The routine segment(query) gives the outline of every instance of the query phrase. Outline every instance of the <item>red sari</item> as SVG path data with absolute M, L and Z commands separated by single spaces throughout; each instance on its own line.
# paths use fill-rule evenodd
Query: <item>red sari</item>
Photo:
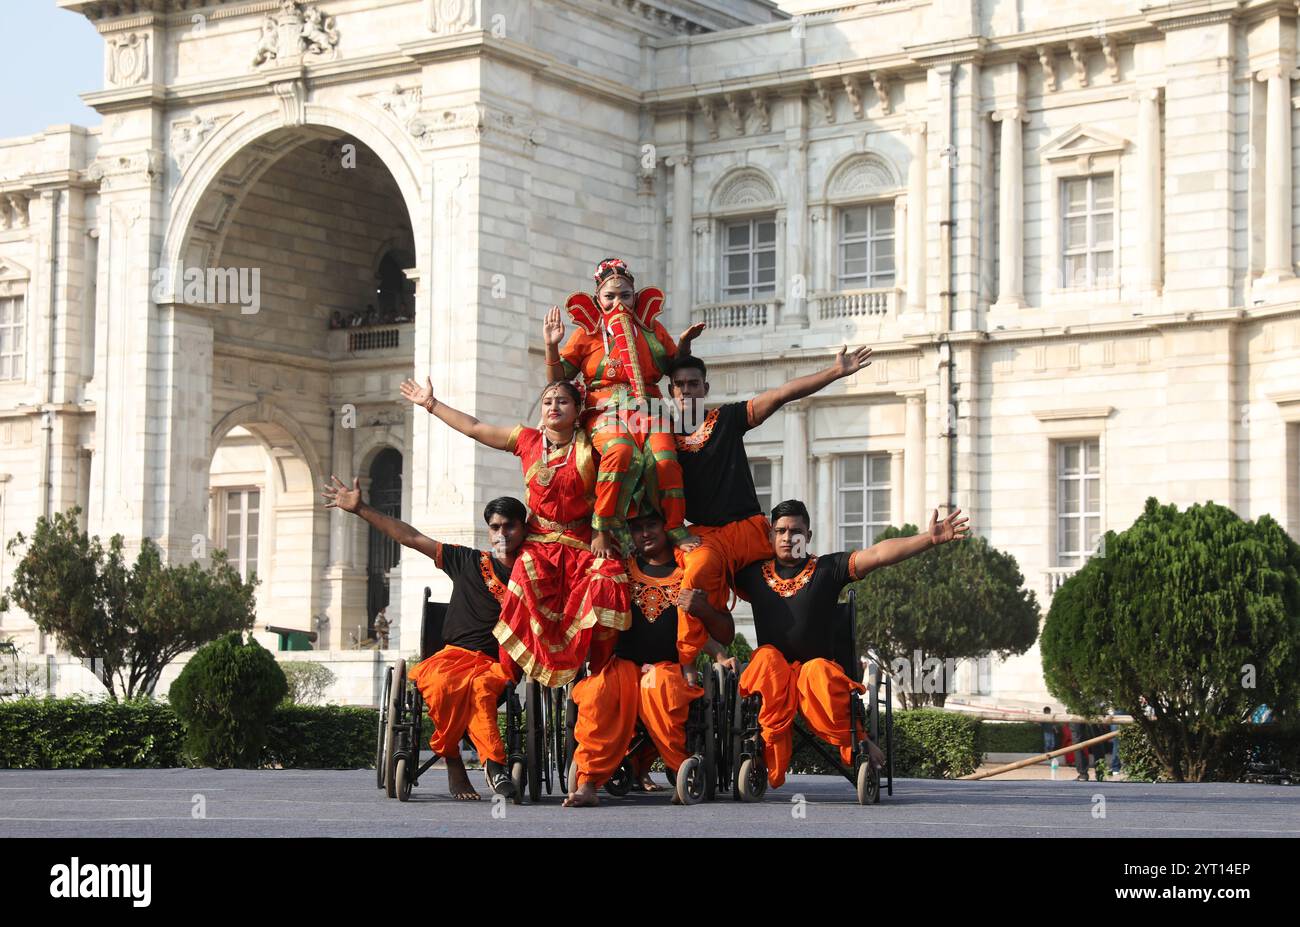
M 567 684 L 589 655 L 594 635 L 611 646 L 616 633 L 630 626 L 630 588 L 620 559 L 594 557 L 589 548 L 597 469 L 589 439 L 580 428 L 575 430 L 574 444 L 551 452 L 549 461 L 543 461 L 543 432 L 519 425 L 511 435 L 511 451 L 521 458 L 530 517 L 527 536 L 515 562 L 494 635 L 501 646 L 503 663 L 507 656 L 529 677 L 553 688 Z

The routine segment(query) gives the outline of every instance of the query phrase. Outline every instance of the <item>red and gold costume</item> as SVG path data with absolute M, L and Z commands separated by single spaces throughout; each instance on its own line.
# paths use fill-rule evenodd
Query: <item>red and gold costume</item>
M 548 449 L 543 432 L 520 425 L 511 433 L 509 449 L 521 459 L 530 515 L 527 534 L 512 571 L 500 618 L 493 632 L 501 647 L 503 664 L 510 658 L 528 677 L 555 688 L 571 680 L 590 652 L 593 665 L 606 660 L 617 634 L 630 624 L 628 583 L 621 560 L 595 557 L 590 551 L 592 504 L 596 482 L 595 460 L 588 437 L 577 427 L 570 445 Z
M 582 374 L 588 390 L 582 422 L 599 457 L 599 472 L 592 523 L 594 530 L 619 530 L 638 508 L 649 507 L 663 514 L 669 537 L 678 542 L 686 537 L 683 484 L 672 431 L 661 421 L 659 381 L 679 352 L 676 343 L 657 319 L 665 296 L 659 288 L 645 287 L 636 293 L 635 307 L 630 311 L 619 304 L 604 312 L 590 294 L 571 293 L 565 305 L 577 328 L 559 351 L 566 378 Z M 600 263 L 594 276 L 598 285 L 615 276 L 633 279 L 624 262 L 614 257 Z
M 615 655 L 601 669 L 574 685 L 573 698 L 578 708 L 575 758 L 579 785 L 590 782 L 599 787 L 617 770 L 626 755 L 639 719 L 652 744 L 634 758 L 640 773 L 657 751 L 668 768 L 675 771 L 686 759 L 686 722 L 691 702 L 703 695 L 703 688 L 688 685 L 681 668 L 692 664 L 709 638 L 701 622 L 676 606 L 682 575 L 681 553 L 677 553 L 677 562 L 659 570 L 639 565 L 635 557 L 626 562 L 632 592 L 633 626 L 621 635 Z M 662 572 L 667 574 L 656 576 L 647 571 Z

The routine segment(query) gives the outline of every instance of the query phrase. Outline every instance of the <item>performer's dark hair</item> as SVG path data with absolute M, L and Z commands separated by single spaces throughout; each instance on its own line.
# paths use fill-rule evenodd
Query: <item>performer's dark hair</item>
M 773 526 L 781 517 L 799 517 L 803 519 L 806 527 L 811 528 L 811 521 L 809 511 L 803 502 L 798 500 L 786 500 L 776 505 L 771 511 L 771 522 Z
M 503 496 L 491 500 L 485 507 L 483 514 L 484 522 L 489 523 L 493 515 L 500 515 L 510 520 L 517 521 L 522 524 L 527 521 L 527 510 L 521 501 L 513 497 Z
M 667 373 L 670 380 L 675 372 L 681 369 L 699 369 L 702 380 L 707 380 L 707 367 L 704 361 L 700 358 L 693 355 L 680 356 L 670 364 Z
M 637 515 L 626 519 L 630 527 L 630 522 L 651 519 L 666 523 L 666 519 L 656 510 L 652 508 L 647 507 L 640 509 Z
M 566 390 L 580 411 L 583 403 L 583 399 L 580 390 L 571 380 L 565 379 L 549 382 L 542 390 L 540 395 L 544 397 L 545 393 L 554 387 L 561 387 Z

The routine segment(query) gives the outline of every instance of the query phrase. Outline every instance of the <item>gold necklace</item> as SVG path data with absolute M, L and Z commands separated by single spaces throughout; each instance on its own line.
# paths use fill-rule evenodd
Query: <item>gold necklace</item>
M 543 438 L 544 446 L 542 460 L 543 465 L 538 471 L 536 477 L 540 485 L 544 487 L 549 486 L 557 470 L 565 465 L 572 453 L 576 437 L 576 431 L 567 444 L 563 446 L 569 448 L 564 458 L 557 467 L 550 466 L 550 459 L 553 453 L 560 451 L 562 447 L 553 447 L 543 430 Z

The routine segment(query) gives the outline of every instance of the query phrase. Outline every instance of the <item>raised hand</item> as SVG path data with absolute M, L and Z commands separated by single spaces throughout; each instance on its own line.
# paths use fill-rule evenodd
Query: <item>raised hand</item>
M 961 514 L 960 508 L 955 508 L 942 522 L 938 521 L 936 508 L 929 522 L 928 532 L 934 545 L 942 544 L 953 540 L 967 538 L 969 530 L 968 518 L 964 517 L 958 518 Z
M 870 365 L 871 349 L 864 347 L 849 351 L 846 344 L 838 352 L 832 366 L 835 370 L 838 378 L 847 377 Z
M 350 513 L 356 513 L 361 504 L 361 491 L 359 487 L 359 478 L 354 478 L 353 486 L 349 489 L 337 476 L 331 475 L 332 482 L 326 486 L 322 494 L 327 501 L 325 508 L 337 508 Z
M 430 377 L 426 377 L 426 386 L 421 386 L 413 379 L 409 378 L 402 383 L 399 388 L 402 396 L 414 404 L 425 408 L 431 411 L 430 406 L 433 399 L 433 391 Z
M 683 343 L 689 344 L 705 330 L 706 326 L 704 322 L 700 322 L 692 325 L 685 331 L 680 336 L 678 340 L 679 345 Z
M 553 305 L 547 312 L 544 318 L 543 327 L 544 344 L 548 346 L 557 346 L 564 340 L 565 326 L 559 307 Z

